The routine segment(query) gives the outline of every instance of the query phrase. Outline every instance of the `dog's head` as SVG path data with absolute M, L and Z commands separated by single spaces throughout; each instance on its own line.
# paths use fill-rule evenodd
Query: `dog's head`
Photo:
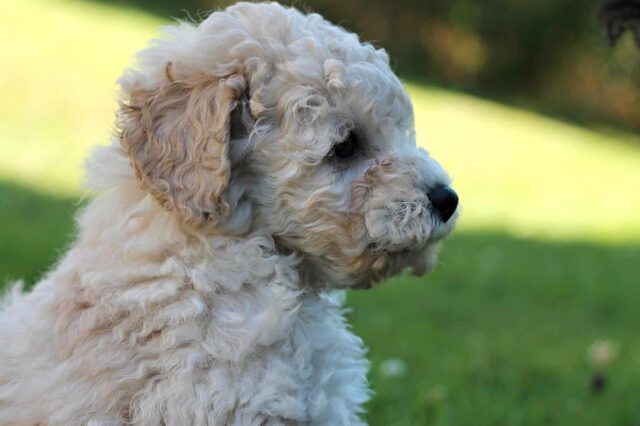
M 386 52 L 360 42 L 357 37 L 315 15 L 307 15 L 274 3 L 260 4 L 241 3 L 212 15 L 198 25 L 185 24 L 167 29 L 170 35 L 139 54 L 139 67 L 126 73 L 121 80 L 123 100 L 119 116 L 120 139 L 142 184 L 165 208 L 176 213 L 186 226 L 201 233 L 235 234 L 265 233 L 273 237 L 282 251 L 301 255 L 309 283 L 337 286 L 367 287 L 410 266 L 419 275 L 433 268 L 439 241 L 451 231 L 457 214 L 457 197 L 443 168 L 422 149 L 416 147 L 412 108 L 403 86 L 391 70 Z

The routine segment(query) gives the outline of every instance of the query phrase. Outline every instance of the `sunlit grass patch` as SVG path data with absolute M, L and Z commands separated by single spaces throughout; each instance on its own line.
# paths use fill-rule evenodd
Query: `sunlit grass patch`
M 114 124 L 116 80 L 124 68 L 130 64 L 133 54 L 145 45 L 161 21 L 145 14 L 97 5 L 90 2 L 46 0 L 24 0 L 4 4 L 0 16 L 0 55 L 3 59 L 3 65 L 0 69 L 0 83 L 3 89 L 0 105 L 0 178 L 13 180 L 59 194 L 77 193 L 82 169 L 82 161 L 89 146 L 107 142 Z
M 640 236 L 640 141 L 639 135 L 607 133 L 585 129 L 540 116 L 536 114 L 449 92 L 418 87 L 409 85 L 414 102 L 419 143 L 440 160 L 453 177 L 464 207 L 461 223 L 462 227 L 502 229 L 519 235 L 535 235 L 554 238 L 583 238 L 613 240 L 638 240 Z

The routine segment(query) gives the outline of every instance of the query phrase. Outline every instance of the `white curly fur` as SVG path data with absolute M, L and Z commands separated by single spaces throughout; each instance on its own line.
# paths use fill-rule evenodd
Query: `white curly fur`
M 368 366 L 362 341 L 351 333 L 343 315 L 341 287 L 365 288 L 410 266 L 416 274 L 432 269 L 439 241 L 452 229 L 454 218 L 444 223 L 434 215 L 425 189 L 450 182 L 441 167 L 415 144 L 412 109 L 404 89 L 389 67 L 387 55 L 315 14 L 306 15 L 274 3 L 239 3 L 196 24 L 185 23 L 165 29 L 166 35 L 139 54 L 137 66 L 123 75 L 118 134 L 110 146 L 97 149 L 88 164 L 89 184 L 99 195 L 79 214 L 77 240 L 56 267 L 27 295 L 17 288 L 5 299 L 0 324 L 0 425 L 192 425 L 361 424 L 362 405 L 370 396 L 366 380 Z M 357 135 L 357 153 L 348 161 L 330 155 L 332 148 L 352 132 Z

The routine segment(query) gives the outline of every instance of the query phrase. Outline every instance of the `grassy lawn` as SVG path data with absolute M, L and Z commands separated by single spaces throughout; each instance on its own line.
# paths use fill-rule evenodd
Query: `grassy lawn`
M 444 249 L 438 269 L 427 279 L 398 278 L 373 291 L 349 293 L 353 329 L 366 340 L 373 363 L 371 378 L 376 395 L 369 406 L 368 421 L 374 425 L 640 425 L 640 406 L 635 396 L 640 390 L 640 178 L 640 136 L 586 129 L 456 93 L 407 84 L 414 101 L 419 142 L 450 170 L 464 207 L 461 224 Z M 115 79 L 163 21 L 140 12 L 78 0 L 24 0 L 0 6 L 0 54 L 6 66 L 0 68 L 0 208 L 0 279 L 22 278 L 32 284 L 54 261 L 72 237 L 72 215 L 83 194 L 80 185 L 82 160 L 89 146 L 107 142 L 114 117 Z M 618 355 L 605 370 L 608 380 L 604 392 L 594 393 L 588 387 L 594 371 L 587 358 L 588 347 L 597 339 L 609 339 L 618 347 Z

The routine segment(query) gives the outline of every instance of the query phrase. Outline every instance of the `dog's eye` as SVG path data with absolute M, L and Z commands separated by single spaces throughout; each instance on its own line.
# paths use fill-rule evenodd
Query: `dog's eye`
M 353 157 L 356 153 L 359 147 L 359 142 L 357 134 L 353 131 L 350 131 L 346 139 L 339 143 L 334 146 L 329 156 L 342 159 L 347 159 Z

